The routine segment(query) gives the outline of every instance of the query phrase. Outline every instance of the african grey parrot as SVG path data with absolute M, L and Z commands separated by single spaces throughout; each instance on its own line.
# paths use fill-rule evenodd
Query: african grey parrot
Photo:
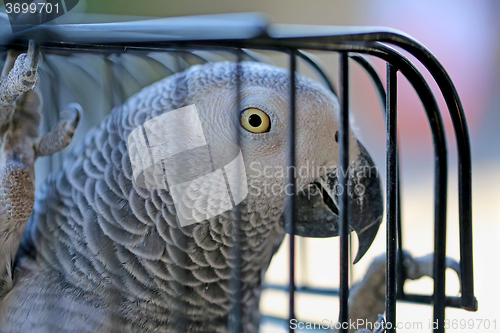
M 1 158 L 0 273 L 2 283 L 0 309 L 0 331 L 13 332 L 227 332 L 231 293 L 230 280 L 232 260 L 234 208 L 200 222 L 182 227 L 170 189 L 140 187 L 135 179 L 127 143 L 131 133 L 152 119 L 189 105 L 196 105 L 207 145 L 217 152 L 229 151 L 237 132 L 241 137 L 239 144 L 245 165 L 247 184 L 260 191 L 251 191 L 238 206 L 241 214 L 241 268 L 243 327 L 245 332 L 257 332 L 260 318 L 258 307 L 263 275 L 284 236 L 285 191 L 263 191 L 265 181 L 284 189 L 287 178 L 276 173 L 264 176 L 263 170 L 282 170 L 287 167 L 289 72 L 261 63 L 241 62 L 241 118 L 235 121 L 234 113 L 237 106 L 235 63 L 225 62 L 195 66 L 157 82 L 139 92 L 109 114 L 65 160 L 62 170 L 51 174 L 34 199 L 34 162 L 37 157 L 49 155 L 68 146 L 79 120 L 79 105 L 68 106 L 65 116 L 51 132 L 39 138 L 39 101 L 34 89 L 39 54 L 31 43 L 28 53 L 20 55 L 12 69 L 12 57 L 7 62 L 0 85 Z M 334 95 L 313 80 L 297 75 L 297 168 L 297 186 L 299 190 L 296 234 L 305 237 L 329 237 L 337 235 L 337 182 L 338 148 L 336 140 L 338 104 Z M 377 174 L 369 172 L 375 166 L 367 152 L 351 130 L 350 135 L 351 168 L 350 182 L 364 190 L 350 192 L 351 214 L 350 226 L 359 237 L 358 259 L 367 251 L 382 221 L 382 198 Z M 195 197 L 193 211 L 218 210 L 219 200 L 200 200 L 197 192 L 210 191 L 221 184 L 199 184 L 182 195 Z M 19 250 L 19 243 L 27 221 L 27 225 Z
M 242 62 L 241 111 L 252 110 L 268 121 L 268 128 L 261 132 L 255 130 L 251 122 L 245 125 L 233 123 L 236 104 L 235 63 L 227 62 L 196 66 L 147 87 L 111 113 L 66 160 L 63 170 L 50 176 L 38 195 L 12 278 L 13 254 L 17 249 L 10 244 L 18 239 L 33 205 L 33 163 L 36 158 L 60 149 L 68 143 L 78 121 L 76 108 L 52 133 L 39 140 L 35 132 L 39 122 L 35 94 L 30 91 L 15 103 L 16 97 L 34 85 L 38 53 L 32 47 L 27 56 L 21 56 L 3 84 L 15 93 L 5 95 L 4 153 L 13 153 L 3 160 L 7 169 L 3 187 L 11 190 L 19 188 L 28 193 L 21 195 L 14 191 L 7 207 L 12 211 L 2 228 L 17 231 L 3 243 L 5 258 L 3 299 L 0 310 L 0 328 L 9 331 L 87 331 L 91 332 L 162 331 L 217 332 L 226 331 L 229 307 L 230 253 L 233 246 L 231 212 L 224 212 L 203 222 L 181 228 L 170 192 L 164 189 L 146 189 L 136 185 L 126 141 L 133 130 L 147 121 L 165 113 L 192 104 L 197 107 L 208 145 L 223 152 L 237 130 L 241 136 L 240 148 L 245 161 L 247 182 L 262 187 L 262 172 L 248 161 L 274 169 L 286 166 L 289 76 L 286 71 L 262 64 Z M 256 332 L 259 322 L 258 302 L 263 274 L 284 235 L 283 215 L 285 192 L 251 192 L 239 206 L 242 220 L 241 270 L 244 331 Z M 338 152 L 335 140 L 337 108 L 335 97 L 321 86 L 299 75 L 297 83 L 297 166 L 318 166 L 297 177 L 297 188 L 322 185 L 325 192 L 331 194 L 330 207 L 337 200 L 333 188 L 337 179 L 331 171 L 337 164 Z M 352 180 L 367 187 L 366 191 L 352 200 L 352 228 L 357 231 L 362 245 L 360 256 L 364 253 L 374 237 L 381 221 L 381 198 L 379 180 L 375 176 Z M 338 217 L 322 199 L 324 194 L 318 191 L 300 196 L 297 229 L 298 236 L 336 236 Z M 372 167 L 371 158 L 351 133 L 351 165 L 356 168 Z M 270 181 L 284 187 L 287 177 L 272 175 Z M 19 196 L 23 203 L 16 206 Z

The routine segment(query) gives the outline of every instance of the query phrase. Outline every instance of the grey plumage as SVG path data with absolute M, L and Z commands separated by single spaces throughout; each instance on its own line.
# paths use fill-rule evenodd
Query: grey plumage
M 175 109 L 195 101 L 195 97 L 206 89 L 206 85 L 234 86 L 234 63 L 224 63 L 192 68 L 185 73 L 173 76 L 144 90 L 112 113 L 65 162 L 64 171 L 51 175 L 39 194 L 29 229 L 36 258 L 37 269 L 30 269 L 31 259 L 21 257 L 20 266 L 21 274 L 25 276 L 4 301 L 0 315 L 4 327 L 33 330 L 38 326 L 31 326 L 35 318 L 42 328 L 49 322 L 63 329 L 74 325 L 72 308 L 83 303 L 98 307 L 102 310 L 86 324 L 89 332 L 163 331 L 171 325 L 172 318 L 184 317 L 189 332 L 217 332 L 225 330 L 228 307 L 229 269 L 227 260 L 232 242 L 227 212 L 207 223 L 181 228 L 177 224 L 172 200 L 167 190 L 149 191 L 134 186 L 131 177 L 131 168 L 126 145 L 128 134 L 137 126 L 169 109 Z M 243 301 L 246 327 L 249 332 L 256 332 L 259 318 L 257 313 L 259 289 L 263 271 L 284 234 L 279 222 L 283 211 L 281 206 L 244 214 L 242 227 L 244 231 L 242 280 L 244 287 Z M 253 84 L 276 89 L 276 83 L 286 83 L 286 72 L 257 64 L 245 64 L 243 82 L 251 80 Z M 68 303 L 64 308 L 46 306 L 53 292 L 65 295 Z M 28 319 L 12 309 L 17 304 L 26 302 L 41 312 L 31 310 Z M 53 286 L 47 291 L 48 280 L 63 278 L 66 284 L 52 282 Z M 58 315 L 59 321 L 51 320 Z

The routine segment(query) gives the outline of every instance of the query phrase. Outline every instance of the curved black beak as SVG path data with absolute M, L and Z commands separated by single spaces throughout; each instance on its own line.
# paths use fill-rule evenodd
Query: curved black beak
M 344 190 L 348 190 L 349 200 L 349 227 L 356 232 L 358 239 L 358 251 L 354 263 L 358 262 L 364 255 L 374 241 L 383 217 L 383 200 L 378 172 L 376 166 L 363 145 L 358 141 L 360 153 L 356 160 L 349 168 L 348 189 L 341 189 L 337 181 L 340 170 L 330 171 L 307 189 L 298 195 L 295 234 L 299 236 L 320 238 L 338 236 L 339 211 L 337 205 L 338 197 Z M 284 230 L 288 230 L 286 224 Z

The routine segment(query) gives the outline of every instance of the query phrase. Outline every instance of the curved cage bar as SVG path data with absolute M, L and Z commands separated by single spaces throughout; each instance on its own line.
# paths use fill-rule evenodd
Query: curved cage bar
M 434 320 L 439 322 L 436 332 L 444 332 L 445 307 L 459 307 L 471 311 L 477 311 L 477 301 L 474 295 L 472 241 L 471 168 L 471 151 L 466 120 L 459 96 L 448 74 L 432 53 L 415 40 L 401 32 L 385 28 L 371 27 L 329 27 L 270 24 L 265 17 L 255 14 L 237 14 L 165 19 L 122 23 L 39 26 L 13 35 L 8 27 L 0 28 L 0 49 L 25 48 L 33 39 L 43 52 L 62 54 L 84 52 L 121 55 L 129 52 L 137 53 L 170 51 L 176 54 L 173 71 L 180 71 L 189 67 L 184 57 L 192 57 L 202 64 L 220 59 L 203 52 L 209 50 L 223 52 L 236 58 L 237 106 L 235 114 L 236 120 L 240 115 L 241 91 L 241 60 L 259 61 L 259 57 L 250 50 L 271 50 L 288 54 L 291 86 L 289 109 L 289 155 L 288 165 L 293 168 L 296 164 L 295 138 L 296 76 L 298 58 L 302 59 L 314 69 L 325 84 L 340 100 L 339 135 L 339 167 L 347 171 L 349 162 L 349 102 L 349 58 L 360 65 L 373 82 L 384 112 L 387 134 L 387 185 L 386 189 L 387 243 L 387 263 L 386 322 L 396 325 L 396 301 L 430 304 L 434 306 Z M 411 84 L 422 102 L 432 134 L 435 160 L 434 211 L 434 295 L 405 294 L 404 290 L 405 272 L 403 261 L 400 180 L 397 125 L 397 72 L 401 72 Z M 438 85 L 445 100 L 453 123 L 459 159 L 460 269 L 461 297 L 450 297 L 445 294 L 447 203 L 447 182 L 448 168 L 445 129 L 435 97 L 422 74 L 409 59 L 387 45 L 394 45 L 410 53 L 426 67 Z M 287 197 L 285 215 L 285 227 L 290 236 L 289 285 L 265 285 L 264 288 L 289 292 L 289 319 L 265 317 L 264 320 L 295 320 L 295 294 L 302 293 L 339 297 L 340 307 L 339 322 L 348 322 L 349 264 L 349 202 L 346 190 L 339 198 L 340 232 L 340 289 L 326 289 L 295 285 L 295 245 L 296 179 L 291 172 L 286 183 L 293 189 Z M 229 322 L 230 332 L 243 332 L 241 320 L 242 316 L 240 271 L 241 215 L 237 208 L 234 217 L 233 233 L 235 245 L 232 249 L 231 286 L 233 290 Z M 339 52 L 340 81 L 338 92 L 320 64 L 306 50 Z M 385 89 L 377 72 L 364 55 L 380 58 L 387 63 L 387 85 Z M 119 105 L 126 99 L 126 93 L 115 86 L 117 95 L 113 104 Z M 347 189 L 347 179 L 341 171 L 339 183 Z M 114 71 L 109 73 L 112 82 L 117 82 Z M 387 332 L 396 332 L 394 327 Z M 239 133 L 236 142 L 240 142 Z

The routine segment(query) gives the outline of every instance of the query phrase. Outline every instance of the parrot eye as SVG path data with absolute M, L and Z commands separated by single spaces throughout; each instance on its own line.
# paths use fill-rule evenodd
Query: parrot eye
M 254 108 L 250 108 L 243 111 L 241 115 L 241 125 L 248 131 L 252 133 L 261 133 L 268 132 L 270 128 L 270 120 L 268 115 L 264 112 L 258 109 Z

